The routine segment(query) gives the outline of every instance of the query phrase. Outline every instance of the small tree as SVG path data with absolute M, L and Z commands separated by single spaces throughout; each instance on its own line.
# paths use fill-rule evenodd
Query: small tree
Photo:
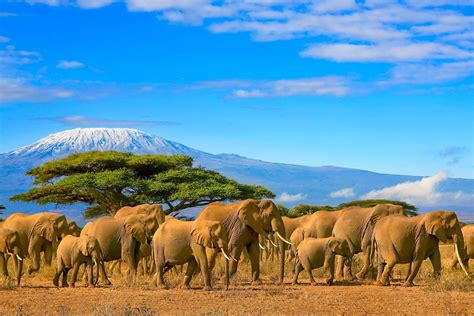
M 277 207 L 279 211 L 282 216 L 288 216 L 289 218 L 289 209 L 286 207 L 280 204 L 276 204 Z
M 288 211 L 288 216 L 293 218 L 305 215 L 314 213 L 314 212 L 322 210 L 327 211 L 332 211 L 337 210 L 337 207 L 328 206 L 326 205 L 323 206 L 313 205 L 300 204 Z
M 384 200 L 380 199 L 382 200 L 357 200 L 341 204 L 337 207 L 341 208 L 353 206 L 366 207 L 371 207 L 375 206 L 379 204 L 391 204 L 398 205 L 402 206 L 407 213 L 408 216 L 414 216 L 418 215 L 418 210 L 414 205 L 407 203 L 403 201 L 388 200 Z
M 216 172 L 191 166 L 193 161 L 191 157 L 180 155 L 141 155 L 112 151 L 93 151 L 73 154 L 65 158 L 49 162 L 28 171 L 27 174 L 34 177 L 35 187 L 28 191 L 11 197 L 13 201 L 32 201 L 42 204 L 52 203 L 69 205 L 76 203 L 84 203 L 89 204 L 84 214 L 87 219 L 107 214 L 114 215 L 117 210 L 124 206 L 131 206 L 143 203 L 159 203 L 166 204 L 168 208 L 165 212 L 169 214 L 189 207 L 202 206 L 215 201 L 233 200 L 249 198 L 274 198 L 273 192 L 261 186 L 240 184 L 236 181 L 225 177 Z

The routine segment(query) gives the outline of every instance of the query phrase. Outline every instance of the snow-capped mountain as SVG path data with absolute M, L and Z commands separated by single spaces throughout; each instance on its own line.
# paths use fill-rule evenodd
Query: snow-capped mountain
M 217 171 L 240 182 L 264 185 L 280 196 L 278 202 L 290 206 L 298 203 L 335 205 L 350 200 L 356 199 L 371 191 L 393 186 L 403 182 L 420 180 L 422 177 L 383 174 L 362 170 L 336 167 L 332 166 L 314 167 L 268 162 L 252 159 L 233 154 L 212 154 L 197 150 L 169 140 L 133 129 L 121 128 L 78 128 L 49 135 L 32 144 L 4 154 L 0 154 L 0 178 L 9 180 L 0 182 L 0 204 L 7 205 L 7 213 L 19 211 L 29 212 L 47 208 L 47 206 L 40 207 L 34 204 L 9 202 L 8 198 L 16 193 L 23 192 L 31 187 L 31 178 L 25 175 L 26 171 L 47 161 L 63 157 L 75 152 L 83 152 L 93 150 L 113 150 L 143 154 L 182 154 L 192 156 L 195 164 Z M 474 197 L 474 180 L 448 178 L 438 188 L 444 192 L 460 192 Z M 473 208 L 464 201 L 454 201 L 450 203 L 433 204 L 424 209 L 447 208 L 459 210 L 468 220 L 474 220 Z M 345 188 L 351 188 L 340 194 L 334 194 Z

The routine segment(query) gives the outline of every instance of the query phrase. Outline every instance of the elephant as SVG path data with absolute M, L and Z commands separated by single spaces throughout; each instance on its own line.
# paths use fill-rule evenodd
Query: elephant
M 70 235 L 77 237 L 81 236 L 80 235 L 81 229 L 77 224 L 75 221 L 69 221 L 68 219 L 68 223 L 69 231 Z
M 335 256 L 339 255 L 350 259 L 351 254 L 349 246 L 346 240 L 333 237 L 323 238 L 313 238 L 309 237 L 301 241 L 296 251 L 296 261 L 293 284 L 298 284 L 298 276 L 303 269 L 308 273 L 312 285 L 316 284 L 312 274 L 312 269 L 324 267 L 326 275 L 326 285 L 333 285 L 334 274 Z
M 95 262 L 97 270 L 96 280 L 98 280 L 99 274 L 99 266 L 103 260 L 103 255 L 98 240 L 94 237 L 85 235 L 78 237 L 70 235 L 62 239 L 57 249 L 57 267 L 53 282 L 54 286 L 59 286 L 58 282 L 61 275 L 62 275 L 62 287 L 68 287 L 67 276 L 69 270 L 73 269 L 71 281 L 69 284 L 70 287 L 75 287 L 78 272 L 81 265 L 85 263 L 88 276 L 86 282 L 86 286 L 89 286 L 89 280 L 92 287 L 95 285 L 93 281 L 93 262 Z
M 467 256 L 463 258 L 463 262 L 466 268 L 468 268 L 469 264 L 469 259 L 474 259 L 474 224 L 469 224 L 462 227 L 461 230 L 464 240 L 464 251 L 466 255 Z M 458 262 L 457 255 L 453 253 L 453 258 L 452 260 L 451 267 L 455 268 Z
M 449 238 L 453 240 L 456 254 L 461 267 L 466 271 L 461 259 L 466 257 L 464 250 L 464 240 L 458 219 L 455 213 L 451 211 L 434 211 L 426 214 L 412 217 L 406 217 L 398 215 L 387 216 L 379 220 L 374 229 L 374 240 L 377 256 L 378 266 L 377 285 L 389 285 L 389 276 L 396 263 L 411 263 L 411 270 L 405 282 L 404 286 L 413 286 L 413 282 L 424 259 L 429 258 L 432 264 L 435 277 L 440 276 L 441 266 L 441 260 L 439 246 L 439 241 L 446 243 Z
M 40 213 L 32 215 L 28 215 L 21 213 L 16 213 L 7 217 L 3 223 L 2 227 L 18 232 L 22 253 L 28 256 L 32 259 L 32 264 L 28 269 L 28 274 L 38 271 L 40 268 L 40 256 L 41 252 L 45 252 L 45 258 L 47 266 L 51 264 L 53 247 L 53 243 L 56 243 L 58 239 L 62 234 L 58 227 L 58 220 L 53 218 L 47 213 Z
M 122 259 L 129 267 L 129 275 L 136 276 L 140 245 L 147 243 L 147 236 L 149 235 L 147 227 L 146 216 L 130 215 L 122 218 L 103 217 L 93 222 L 86 224 L 81 232 L 81 236 L 92 236 L 97 238 L 104 257 L 103 262 L 99 265 L 102 272 L 102 280 L 105 285 L 110 285 L 111 283 L 106 274 L 104 262 Z
M 20 286 L 22 268 L 23 266 L 23 260 L 25 257 L 20 242 L 20 237 L 18 232 L 11 230 L 6 228 L 0 227 L 0 267 L 4 276 L 8 278 L 7 258 L 9 258 L 4 256 L 12 256 L 15 263 L 17 275 L 17 286 Z
M 153 237 L 152 246 L 156 269 L 158 274 L 157 281 L 157 286 L 164 286 L 164 275 L 168 270 L 177 265 L 182 265 L 187 263 L 183 287 L 190 288 L 190 284 L 192 277 L 198 269 L 200 269 L 204 280 L 205 290 L 212 290 L 211 279 L 211 273 L 206 252 L 207 248 L 215 249 L 222 252 L 227 260 L 230 258 L 228 254 L 228 238 L 225 227 L 216 221 L 201 220 L 191 221 L 181 221 L 176 219 L 174 220 L 169 220 L 162 224 Z M 226 288 L 229 284 L 229 264 L 226 260 Z
M 259 242 L 258 234 L 266 236 L 270 233 L 274 233 L 280 240 L 280 283 L 283 282 L 284 274 L 284 266 L 285 262 L 284 253 L 285 246 L 282 242 L 291 243 L 283 237 L 285 233 L 283 221 L 279 212 L 276 206 L 272 201 L 266 200 L 256 200 L 249 199 L 241 201 L 227 204 L 216 202 L 207 205 L 196 218 L 198 220 L 208 220 L 219 221 L 226 229 L 229 239 L 228 247 L 231 255 L 235 260 L 230 261 L 230 272 L 232 276 L 237 269 L 239 259 L 244 248 L 248 251 L 251 266 L 252 280 L 255 283 L 261 283 L 260 278 L 260 248 L 264 248 Z M 215 250 L 207 249 L 209 264 L 212 271 L 217 253 Z
M 159 204 L 142 204 L 135 206 L 125 206 L 118 210 L 114 216 L 116 218 L 122 218 L 129 215 L 145 215 L 149 216 L 152 215 L 156 217 L 159 226 L 161 224 L 165 221 L 165 215 L 162 206 Z
M 289 239 L 294 230 L 302 225 L 302 223 L 306 220 L 309 215 L 304 215 L 299 217 L 293 218 L 285 216 L 281 216 L 284 224 L 285 230 L 285 239 Z
M 373 207 L 366 208 L 354 206 L 342 209 L 340 214 L 333 228 L 332 235 L 340 239 L 344 239 L 348 242 L 352 255 L 362 252 L 362 262 L 363 266 L 356 276 L 359 279 L 364 279 L 371 265 L 370 255 L 371 253 L 371 242 L 373 234 L 373 229 L 377 222 L 382 218 L 389 215 L 398 215 L 407 216 L 403 206 L 391 204 L 379 204 Z M 342 276 L 344 271 L 346 279 L 354 280 L 350 264 L 345 266 L 339 257 L 338 275 Z

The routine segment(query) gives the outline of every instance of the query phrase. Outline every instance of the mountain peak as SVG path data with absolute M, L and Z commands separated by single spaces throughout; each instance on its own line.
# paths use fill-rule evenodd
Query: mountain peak
M 185 146 L 148 133 L 143 132 L 136 129 L 126 128 L 77 128 L 48 135 L 34 143 L 20 148 L 7 154 L 8 156 L 46 158 L 61 157 L 76 152 L 81 152 L 93 150 L 99 150 L 101 151 L 112 150 L 145 154 L 189 154 L 196 151 Z

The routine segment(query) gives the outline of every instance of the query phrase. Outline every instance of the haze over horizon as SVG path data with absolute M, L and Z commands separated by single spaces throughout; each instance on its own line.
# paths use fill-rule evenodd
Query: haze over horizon
M 0 152 L 7 152 L 29 144 L 49 134 L 77 127 L 131 127 L 211 153 L 233 153 L 259 160 L 311 166 L 331 165 L 392 174 L 433 176 L 446 173 L 449 177 L 474 179 L 474 112 L 473 101 L 474 45 L 472 34 L 474 7 L 470 1 L 323 1 L 186 1 L 26 0 L 0 3 L 0 125 Z

